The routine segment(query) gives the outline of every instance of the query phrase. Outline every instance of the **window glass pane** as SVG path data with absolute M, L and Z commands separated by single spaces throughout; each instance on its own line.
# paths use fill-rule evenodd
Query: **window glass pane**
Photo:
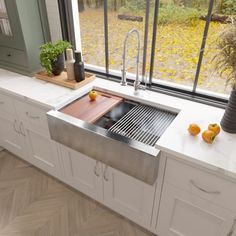
M 158 23 L 157 42 L 155 54 L 154 72 L 153 77 L 153 83 L 157 79 L 164 81 L 173 82 L 175 87 L 178 84 L 190 86 L 192 88 L 195 77 L 199 54 L 202 41 L 205 24 L 205 20 L 200 20 L 200 17 L 207 14 L 209 2 L 208 0 L 190 0 L 186 1 L 182 0 L 161 0 L 160 5 Z
M 104 21 L 103 0 L 78 0 L 79 7 L 81 38 L 83 56 L 85 63 L 103 67 L 105 67 L 105 60 L 104 37 Z
M 204 54 L 203 63 L 201 68 L 201 72 L 199 77 L 198 90 L 202 89 L 218 93 L 229 94 L 231 90 L 230 86 L 226 87 L 226 75 L 220 75 L 218 71 L 216 70 L 216 66 L 217 60 L 214 59 L 215 57 L 220 51 L 217 46 L 220 34 L 230 25 L 224 22 L 224 18 L 228 15 L 236 15 L 236 5 L 232 5 L 233 1 L 227 1 L 229 0 L 221 1 L 220 0 L 215 2 L 212 21 L 211 21 L 207 39 L 206 46 Z
M 134 28 L 140 32 L 141 40 L 141 46 L 140 63 L 139 67 L 141 76 L 142 71 L 143 49 L 144 40 L 145 20 L 146 5 L 146 1 L 142 0 L 108 0 L 108 19 L 109 51 L 109 68 L 113 70 L 121 70 L 122 66 L 122 62 L 123 44 L 128 31 Z M 135 66 L 136 68 L 137 46 L 137 39 L 135 34 L 130 36 L 127 45 L 127 52 L 126 57 L 127 71 L 131 73 L 136 73 Z M 151 4 L 153 8 L 153 4 L 154 0 L 151 0 Z M 149 34 L 149 39 L 151 36 Z
M 0 0 L 0 34 L 3 34 L 7 36 L 12 36 L 12 33 L 9 20 L 8 17 L 7 11 L 6 7 L 5 2 L 4 0 Z

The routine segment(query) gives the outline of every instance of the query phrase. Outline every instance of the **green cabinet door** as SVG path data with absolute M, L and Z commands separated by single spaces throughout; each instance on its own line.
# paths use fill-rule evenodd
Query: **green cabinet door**
M 6 9 L 7 9 L 8 18 L 10 25 L 12 33 L 12 36 L 9 36 L 4 34 L 0 34 L 0 46 L 5 46 L 11 48 L 19 49 L 23 50 L 25 49 L 24 44 L 23 34 L 22 33 L 21 26 L 18 13 L 17 10 L 16 1 L 14 0 L 5 0 Z
M 28 75 L 33 75 L 37 71 L 41 69 L 40 61 L 39 60 L 40 46 L 46 42 L 46 41 L 50 41 L 50 37 L 46 11 L 45 0 L 5 0 L 6 9 L 12 33 L 10 36 L 0 33 L 0 67 Z

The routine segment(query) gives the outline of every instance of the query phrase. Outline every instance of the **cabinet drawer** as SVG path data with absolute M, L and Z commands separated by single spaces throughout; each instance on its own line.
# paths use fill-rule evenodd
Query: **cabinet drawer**
M 174 159 L 168 158 L 167 163 L 165 177 L 165 182 L 169 183 L 187 192 L 191 193 L 218 205 L 236 212 L 236 206 L 235 202 L 236 196 L 236 183 L 227 180 L 206 172 L 199 169 L 182 163 Z
M 1 117 L 8 120 L 14 120 L 15 114 L 13 99 L 5 95 L 1 94 L 0 95 L 0 117 Z
M 169 184 L 165 183 L 163 187 L 162 196 L 160 207 L 159 215 L 157 225 L 157 234 L 160 236 L 227 236 L 235 236 L 234 232 L 230 234 L 232 228 L 234 231 L 234 221 L 236 214 L 214 204 L 209 204 L 209 202 L 196 196 L 181 190 Z
M 46 114 L 47 111 L 33 105 L 19 101 L 15 101 L 15 105 L 17 113 L 21 121 L 22 120 L 23 121 L 25 128 L 27 128 L 33 131 L 35 131 L 48 137 L 50 136 L 48 126 Z
M 19 50 L 5 47 L 0 47 L 0 61 L 1 61 L 5 62 L 22 66 L 26 66 L 27 64 L 27 57 L 24 51 Z

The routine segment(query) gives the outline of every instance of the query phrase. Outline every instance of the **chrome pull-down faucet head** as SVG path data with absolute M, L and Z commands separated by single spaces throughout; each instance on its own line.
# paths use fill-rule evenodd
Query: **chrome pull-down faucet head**
M 140 83 L 139 80 L 139 69 L 140 51 L 140 45 L 141 47 L 140 39 L 140 35 L 139 31 L 135 29 L 131 29 L 127 34 L 124 41 L 123 52 L 122 56 L 123 64 L 122 74 L 121 83 L 122 86 L 126 86 L 127 85 L 126 70 L 126 60 L 127 44 L 129 37 L 134 33 L 137 37 L 138 47 L 137 51 L 136 64 L 136 79 L 134 85 L 136 91 L 136 87 L 138 87 Z

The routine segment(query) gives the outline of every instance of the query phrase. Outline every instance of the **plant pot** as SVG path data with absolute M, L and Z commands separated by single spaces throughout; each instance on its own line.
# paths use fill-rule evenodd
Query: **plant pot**
M 64 61 L 64 56 L 65 55 L 61 54 L 57 57 L 56 61 L 52 62 L 52 73 L 55 75 L 60 75 L 62 71 L 63 71 L 65 66 Z
M 236 91 L 234 88 L 231 93 L 229 101 L 223 117 L 221 121 L 221 125 L 223 130 L 230 133 L 236 133 Z

